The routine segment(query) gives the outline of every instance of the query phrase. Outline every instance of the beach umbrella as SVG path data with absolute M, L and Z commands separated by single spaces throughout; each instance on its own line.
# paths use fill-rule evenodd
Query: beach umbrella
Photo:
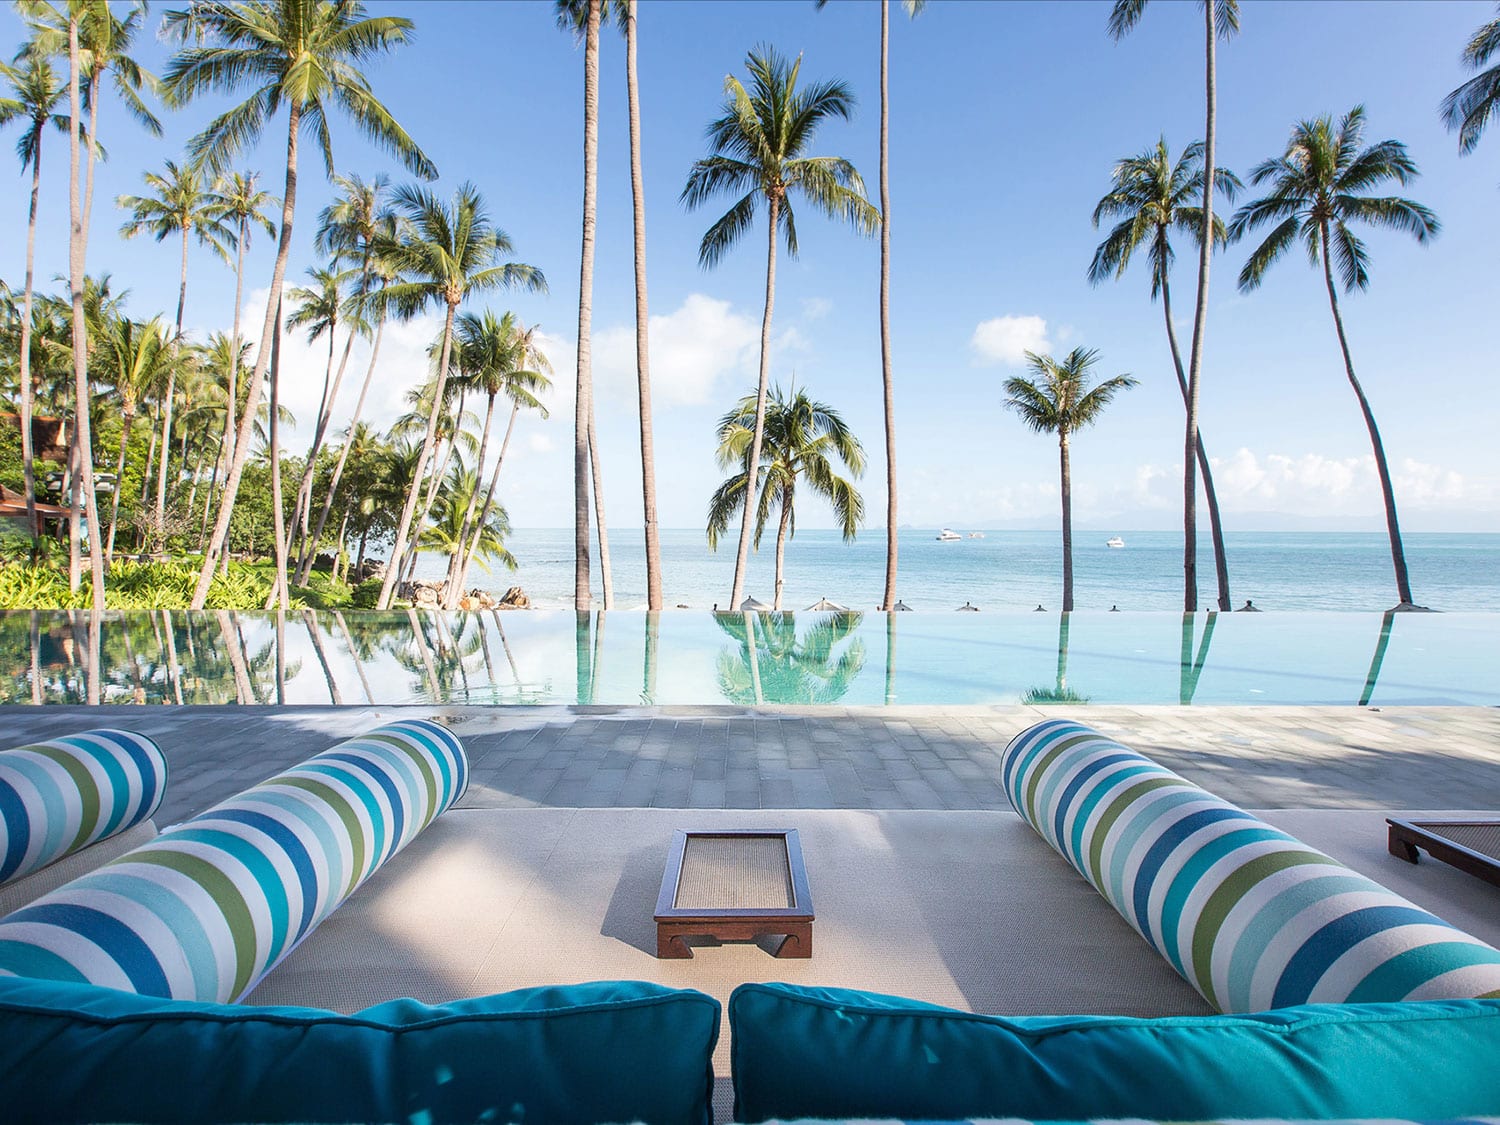
M 845 612 L 849 612 L 849 608 L 832 602 L 825 597 L 807 608 L 810 611 Z
M 966 601 L 964 605 L 958 608 L 958 612 L 979 612 L 979 608 Z
M 908 612 L 912 611 L 910 606 L 909 608 L 903 601 L 899 601 L 892 607 L 892 611 L 897 611 Z
M 753 596 L 749 596 L 741 604 L 739 608 L 740 612 L 761 612 L 770 610 L 772 607 L 755 599 Z

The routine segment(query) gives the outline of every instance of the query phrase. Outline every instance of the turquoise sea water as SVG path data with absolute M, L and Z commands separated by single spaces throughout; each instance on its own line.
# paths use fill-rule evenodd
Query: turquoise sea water
M 1247 598 L 1266 611 L 1383 611 L 1397 602 L 1387 536 L 1382 533 L 1231 533 L 1227 538 L 1231 593 L 1237 609 Z M 939 543 L 936 528 L 902 530 L 897 595 L 916 611 L 951 611 L 967 601 L 989 612 L 1060 608 L 1061 568 L 1060 534 L 1040 531 L 987 531 L 984 538 Z M 1081 531 L 1074 534 L 1075 608 L 1079 610 L 1176 611 L 1182 608 L 1182 541 L 1180 532 Z M 783 608 L 802 609 L 824 598 L 859 611 L 873 609 L 883 596 L 885 546 L 882 531 L 866 531 L 848 545 L 834 531 L 803 530 L 788 544 Z M 1409 534 L 1403 539 L 1416 602 L 1444 612 L 1500 611 L 1500 534 Z M 518 572 L 471 573 L 471 584 L 498 591 L 519 584 L 539 607 L 571 608 L 573 585 L 572 530 L 517 530 L 508 542 L 520 564 Z M 734 562 L 734 537 L 710 553 L 700 531 L 662 531 L 664 602 L 699 609 L 728 605 Z M 639 529 L 617 530 L 611 539 L 616 608 L 646 608 L 644 553 Z M 768 538 L 750 563 L 746 592 L 770 605 L 774 591 L 773 542 Z M 1218 592 L 1207 534 L 1199 537 L 1199 608 L 1213 608 Z M 420 573 L 440 577 L 444 560 L 424 559 Z M 1116 533 L 1126 541 L 1123 549 L 1107 548 L 1105 541 Z M 596 557 L 593 589 L 600 590 Z

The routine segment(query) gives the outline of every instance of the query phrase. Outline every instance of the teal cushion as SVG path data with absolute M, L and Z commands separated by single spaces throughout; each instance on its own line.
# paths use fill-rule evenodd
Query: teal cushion
M 3 1115 L 7 1121 L 258 1122 L 574 1122 L 636 1121 L 710 1123 L 711 1057 L 719 1031 L 719 1004 L 704 994 L 631 981 L 531 989 L 433 1007 L 401 999 L 348 1016 L 303 1008 L 234 1006 L 148 998 L 88 985 L 0 978 L 0 1073 L 4 1075 Z
M 0 920 L 0 974 L 86 983 L 163 998 L 225 1002 L 240 998 L 369 877 L 464 793 L 468 762 L 459 740 L 440 723 L 416 719 L 392 722 L 336 746 L 237 795 Z
M 1378 884 L 1090 728 L 1068 720 L 1047 720 L 1017 735 L 1002 754 L 1002 783 L 1014 808 L 1179 972 L 1219 1011 L 1250 1012 L 1308 1004 L 1500 997 L 1500 952 Z
M 770 1118 L 870 1116 L 944 1120 L 991 1116 L 1058 1120 L 1133 1117 L 1185 1120 L 1280 1117 L 1406 1117 L 1435 1119 L 1500 1112 L 1500 1001 L 1481 1000 L 1309 1006 L 1250 1016 L 1209 1016 L 1150 1019 L 1086 1016 L 1007 1018 L 971 1014 L 899 998 L 849 990 L 806 988 L 783 984 L 744 984 L 729 1001 L 736 1121 L 758 1122 Z
M 163 797 L 168 770 L 163 754 L 150 738 L 124 730 L 97 729 L 0 752 L 0 885 L 28 875 L 77 850 L 125 830 L 153 815 Z

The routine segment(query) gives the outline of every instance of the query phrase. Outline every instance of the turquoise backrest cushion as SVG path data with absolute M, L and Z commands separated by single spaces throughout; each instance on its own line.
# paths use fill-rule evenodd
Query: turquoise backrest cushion
M 162 800 L 168 774 L 164 755 L 151 739 L 133 732 L 111 729 L 97 729 L 0 752 L 0 885 L 28 875 L 77 850 L 125 830 L 153 815 Z
M 736 1121 L 807 1117 L 869 1117 L 948 1120 L 966 1117 L 1022 1117 L 1051 1120 L 1134 1117 L 1157 1119 L 1399 1117 L 1437 1119 L 1500 1113 L 1500 1001 L 1480 1000 L 1371 1005 L 1309 1006 L 1250 1016 L 1210 1016 L 1151 1019 L 1087 1016 L 1006 1018 L 960 1012 L 901 998 L 849 990 L 809 988 L 783 984 L 745 984 L 734 990 L 729 1005 Z
M 468 764 L 460 741 L 443 725 L 421 719 L 389 723 L 334 747 L 239 794 L 0 920 L 0 974 L 90 983 L 133 993 L 177 999 L 227 1002 L 244 995 L 361 884 L 464 793 Z
M 4 1075 L 0 1114 L 6 1121 L 185 1123 L 221 1121 L 292 1122 L 509 1122 L 545 1123 L 635 1121 L 705 1125 L 710 1122 L 711 1058 L 719 1030 L 719 1004 L 706 994 L 636 982 L 609 982 L 531 989 L 432 1007 L 401 999 L 347 1016 L 312 1009 L 220 1005 L 149 998 L 88 985 L 0 978 L 0 1075 Z
M 1500 952 L 1357 872 L 1086 726 L 1068 720 L 1048 720 L 1018 734 L 1002 754 L 1001 784 L 1015 809 L 1068 862 L 1193 986 L 1219 1011 L 1252 1012 L 1312 1003 L 1377 1002 L 1500 996 Z

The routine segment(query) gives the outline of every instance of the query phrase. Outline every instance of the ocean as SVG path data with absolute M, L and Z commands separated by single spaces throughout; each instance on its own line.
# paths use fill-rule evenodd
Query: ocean
M 1387 536 L 1383 533 L 1242 533 L 1227 535 L 1230 592 L 1236 609 L 1248 600 L 1264 611 L 1381 612 L 1397 602 Z M 940 542 L 935 529 L 908 529 L 901 532 L 897 595 L 915 611 L 954 611 L 968 602 L 983 611 L 1010 612 L 1061 608 L 1061 535 L 1055 531 L 987 531 L 977 539 L 960 527 L 961 541 Z M 1180 611 L 1182 605 L 1181 532 L 1078 531 L 1074 539 L 1075 609 L 1082 611 Z M 802 530 L 787 544 L 783 608 L 801 610 L 824 598 L 855 610 L 874 610 L 883 594 L 885 547 L 883 532 L 868 529 L 847 545 L 833 530 Z M 1418 604 L 1446 612 L 1500 612 L 1500 533 L 1413 533 L 1403 538 L 1413 592 Z M 499 593 L 519 585 L 537 608 L 571 608 L 574 576 L 572 529 L 521 529 L 507 540 L 519 569 L 471 572 L 469 584 Z M 665 607 L 727 608 L 734 565 L 737 530 L 713 553 L 700 530 L 669 529 L 661 532 Z M 610 536 L 616 609 L 646 609 L 644 550 L 640 529 L 617 529 Z M 751 555 L 745 592 L 769 605 L 774 596 L 774 541 L 769 532 L 760 551 Z M 1200 609 L 1215 608 L 1217 592 L 1211 544 L 1203 533 L 1198 564 Z M 440 578 L 446 560 L 424 555 L 418 574 Z M 593 569 L 594 608 L 601 608 L 597 550 Z M 1124 539 L 1123 549 L 1105 546 L 1112 534 Z

